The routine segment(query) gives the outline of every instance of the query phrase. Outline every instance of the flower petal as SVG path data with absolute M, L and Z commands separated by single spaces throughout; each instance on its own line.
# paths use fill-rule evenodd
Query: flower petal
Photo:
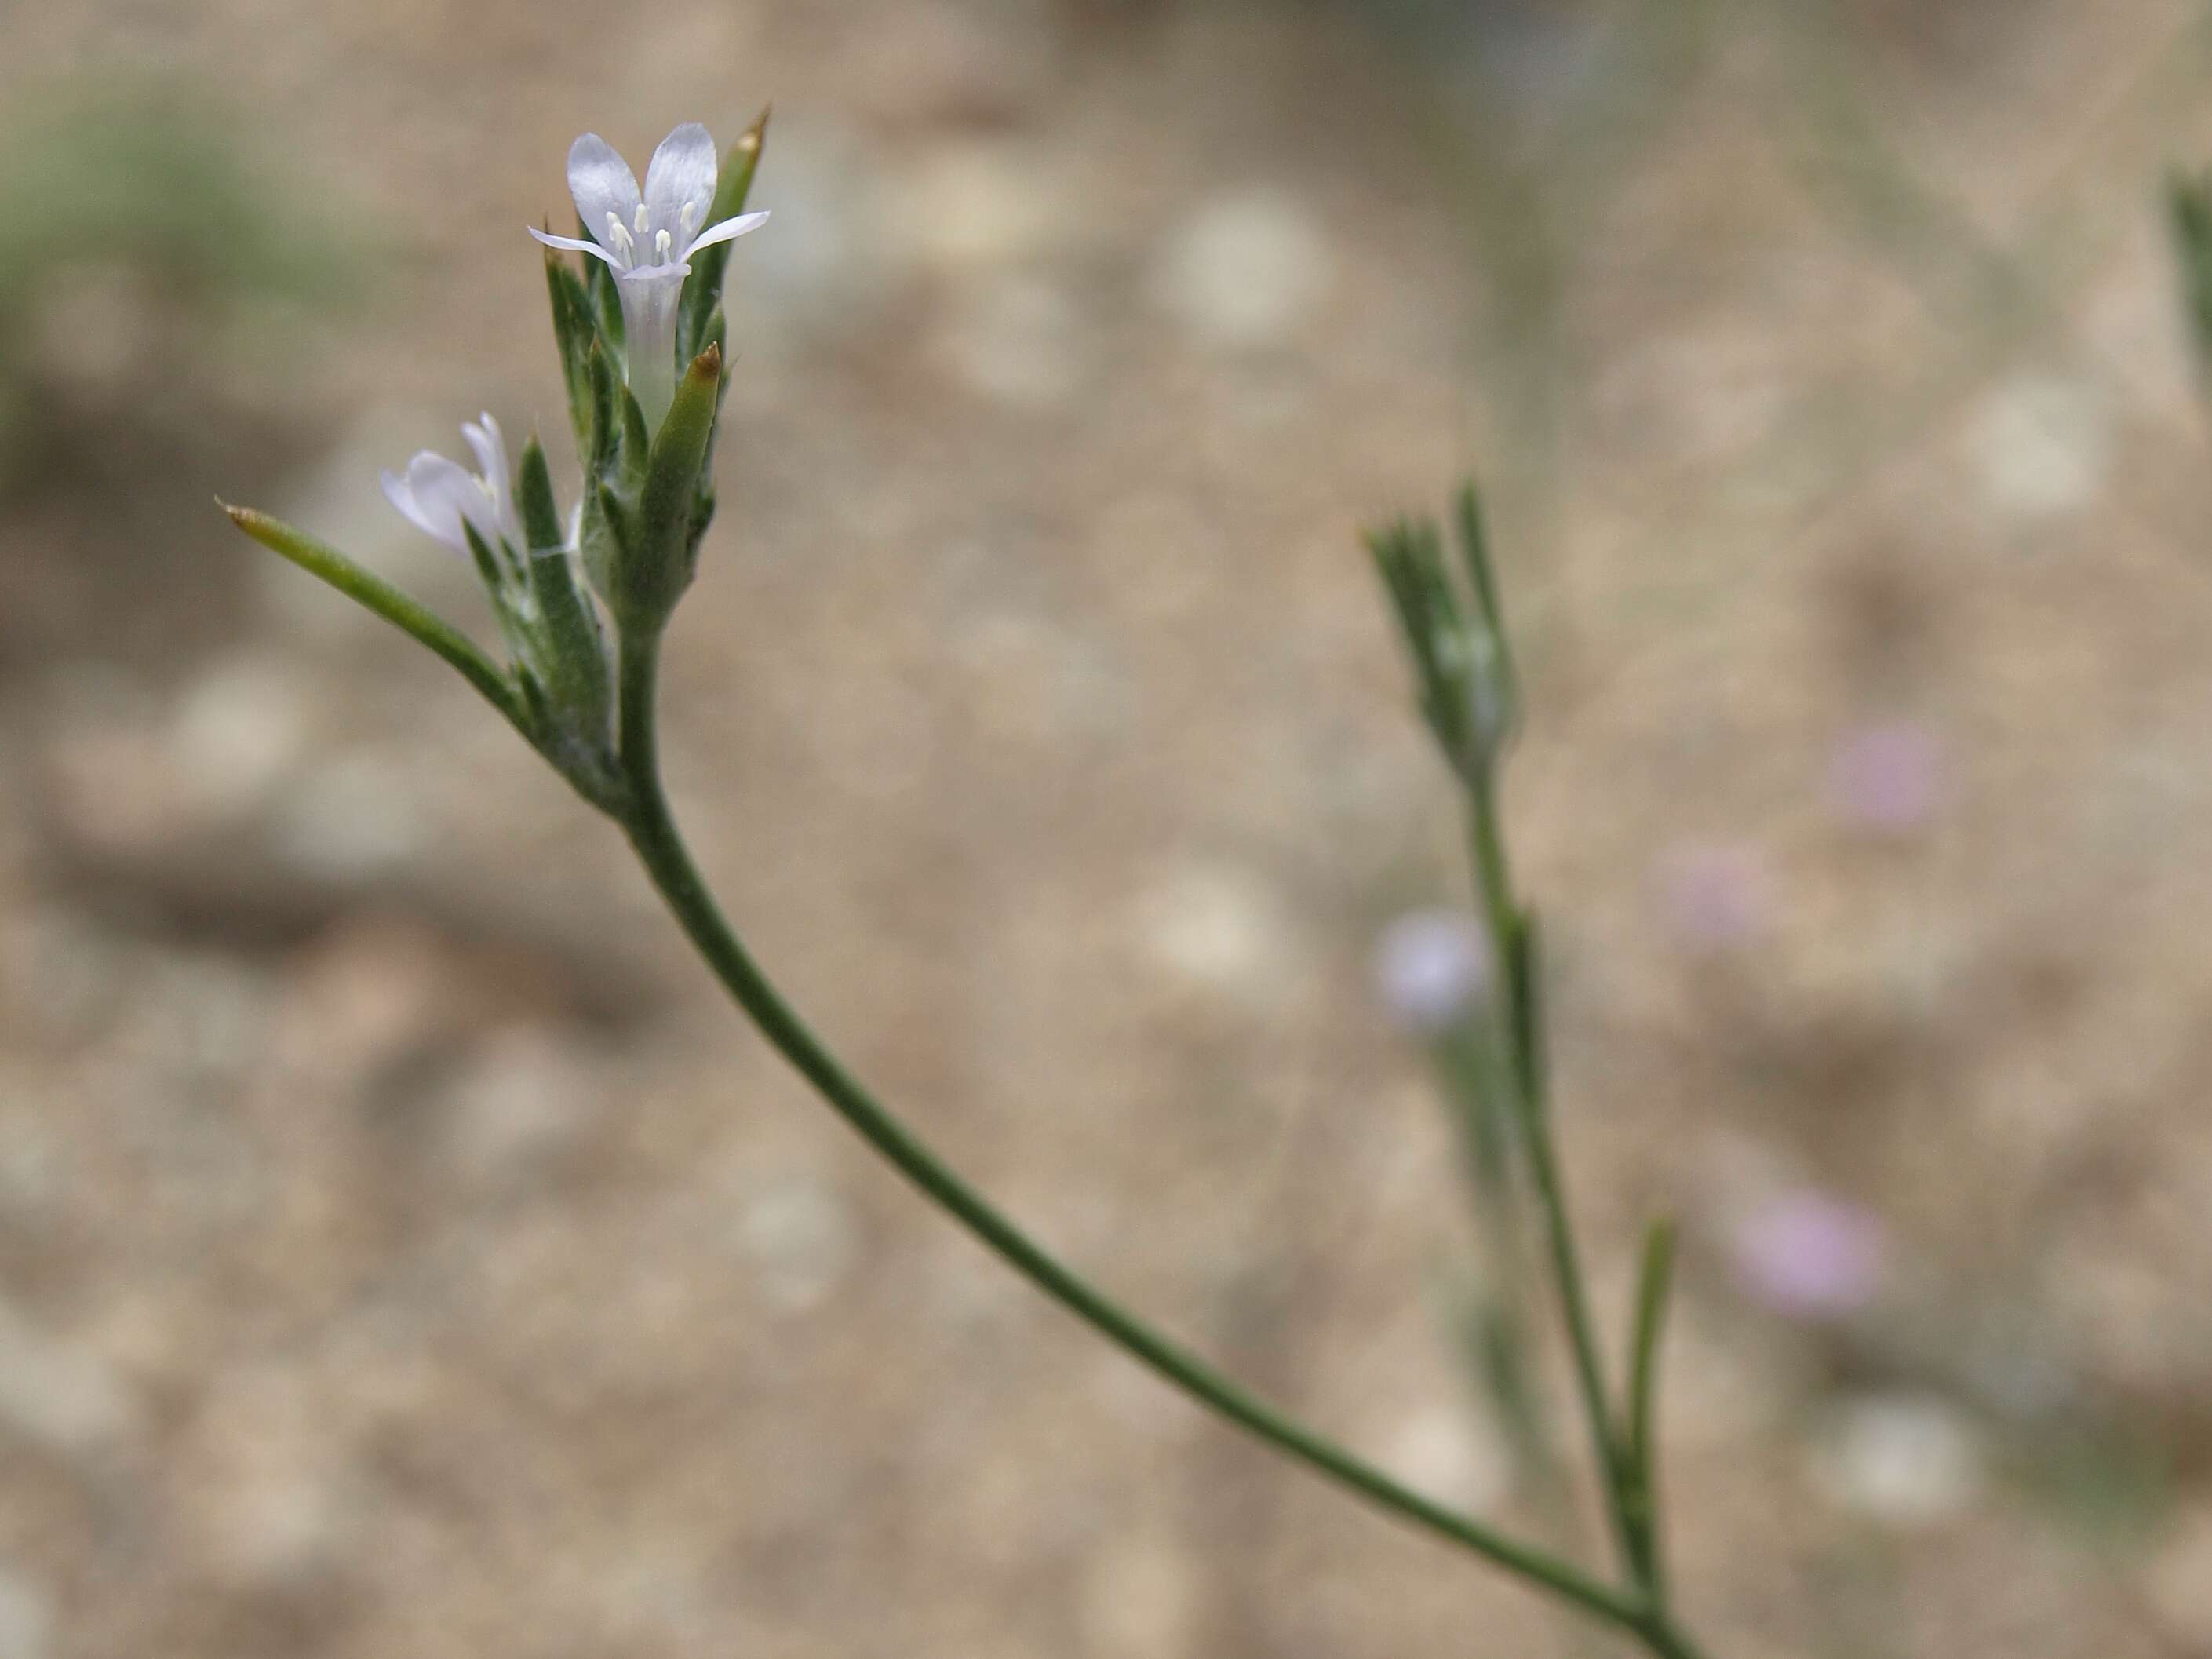
M 531 235 L 544 245 L 556 248 L 580 251 L 594 255 L 618 270 L 622 268 L 619 260 L 596 241 L 550 234 L 534 227 L 526 227 Z
M 413 499 L 414 511 L 407 515 L 426 532 L 461 553 L 469 551 L 462 524 L 465 516 L 475 521 L 481 533 L 491 514 L 491 505 L 477 479 L 458 463 L 433 452 L 420 452 L 410 461 L 405 483 Z
M 728 240 L 757 228 L 770 216 L 766 210 L 735 216 L 708 228 L 692 241 L 684 252 L 685 259 L 702 247 Z
M 618 154 L 596 133 L 586 133 L 574 141 L 568 155 L 568 173 L 573 200 L 584 226 L 592 237 L 605 240 L 610 234 L 606 225 L 611 214 L 628 233 L 635 234 L 635 219 L 640 198 L 635 175 Z
M 423 514 L 417 505 L 411 488 L 407 480 L 387 469 L 381 471 L 380 479 L 384 492 L 393 507 L 414 526 L 439 539 L 444 539 L 438 529 Z
M 512 477 L 501 432 L 495 418 L 487 411 L 480 416 L 480 424 L 464 422 L 461 430 L 478 461 L 482 477 L 489 487 L 499 533 L 512 544 L 523 541 L 512 494 Z
M 648 165 L 644 197 L 651 231 L 667 230 L 674 245 L 680 248 L 689 229 L 703 222 L 712 205 L 718 174 L 717 155 L 708 130 L 696 122 L 677 125 L 656 149 Z M 690 223 L 683 222 L 685 208 L 690 208 Z

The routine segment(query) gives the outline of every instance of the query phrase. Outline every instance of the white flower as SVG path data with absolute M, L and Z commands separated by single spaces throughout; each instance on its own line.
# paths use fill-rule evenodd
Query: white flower
M 704 223 L 714 199 L 719 169 L 714 143 L 704 125 L 688 122 L 676 127 L 655 150 L 648 167 L 642 198 L 633 172 L 611 145 L 594 132 L 578 137 L 568 154 L 568 182 L 579 216 L 594 240 L 557 236 L 532 228 L 531 234 L 547 246 L 584 252 L 605 261 L 616 276 L 625 328 L 628 382 L 651 431 L 657 429 L 672 399 L 676 377 L 675 349 L 677 305 L 693 252 L 751 230 L 768 219 L 765 210 L 744 214 L 710 226 Z
M 428 450 L 415 454 L 403 477 L 386 470 L 381 474 L 384 491 L 397 510 L 425 532 L 465 556 L 471 553 L 463 522 L 473 526 L 488 547 L 496 550 L 503 540 L 511 550 L 526 547 L 512 494 L 510 471 L 501 433 L 495 420 L 486 412 L 479 423 L 464 423 L 461 429 L 483 471 L 474 475 L 457 462 Z
M 1474 917 L 1456 910 L 1425 910 L 1401 916 L 1386 930 L 1376 952 L 1374 968 L 1376 988 L 1383 1005 L 1395 1018 L 1414 1033 L 1432 1037 L 1449 1032 L 1479 1006 L 1489 990 L 1492 974 L 1491 951 L 1487 938 Z

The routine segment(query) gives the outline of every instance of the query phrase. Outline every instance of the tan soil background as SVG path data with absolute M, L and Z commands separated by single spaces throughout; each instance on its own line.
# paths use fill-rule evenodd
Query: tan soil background
M 236 310 L 215 339 L 182 337 L 159 278 L 18 222 L 46 274 L 12 294 L 27 342 L 0 515 L 0 1655 L 9 1659 L 517 1659 L 1510 1655 L 1605 1650 L 1526 1593 L 1345 1501 L 1212 1425 L 1013 1282 L 866 1157 L 721 1003 L 603 826 L 432 661 L 230 535 L 208 496 L 258 501 L 480 623 L 468 576 L 385 507 L 374 476 L 488 407 L 515 431 L 562 422 L 529 220 L 563 213 L 562 152 L 588 126 L 638 160 L 675 120 L 704 118 L 726 143 L 771 98 L 762 233 L 738 244 L 721 518 L 670 647 L 670 770 L 704 860 L 762 953 L 866 1075 L 1058 1249 L 1242 1374 L 1437 1493 L 1534 1527 L 1454 1354 L 1444 1312 L 1469 1237 L 1425 1067 L 1374 1005 L 1367 956 L 1391 915 L 1462 891 L 1444 781 L 1419 738 L 1357 528 L 1486 471 L 1535 704 L 1510 791 L 1521 872 L 1551 926 L 1565 1147 L 1615 1335 L 1644 1216 L 1679 1213 L 1688 1241 L 1663 1419 L 1682 1602 L 1718 1657 L 2212 1653 L 2212 489 L 2156 195 L 2166 163 L 2212 155 L 2212 33 L 2181 0 L 1644 8 L 974 3 L 88 3 L 0 9 L 0 106 L 156 79 L 218 107 L 285 199 L 359 239 L 362 279 L 343 303 Z M 1729 1243 L 1744 1206 L 1808 1182 L 1866 1206 L 1888 1231 L 1881 1294 L 1840 1324 L 1797 1324 L 1744 1294 Z M 1838 807 L 1833 757 L 1870 724 L 1912 731 L 1935 758 L 1924 809 L 1878 834 Z M 1685 927 L 1678 874 L 1719 859 L 1750 919 L 1723 947 Z

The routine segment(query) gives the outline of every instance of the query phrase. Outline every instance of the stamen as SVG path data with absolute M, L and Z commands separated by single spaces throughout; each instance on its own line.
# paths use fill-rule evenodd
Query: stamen
M 647 206 L 641 202 L 634 216 L 635 228 L 636 234 L 641 236 L 646 233 L 649 223 Z
M 631 236 L 623 225 L 617 215 L 611 210 L 606 214 L 607 225 L 613 251 L 627 258 L 633 244 Z
M 696 229 L 702 213 L 699 206 L 695 201 L 687 201 L 682 207 L 679 222 L 682 233 L 688 240 Z
M 666 264 L 671 262 L 672 240 L 669 231 L 663 229 L 655 234 L 655 254 L 659 263 Z

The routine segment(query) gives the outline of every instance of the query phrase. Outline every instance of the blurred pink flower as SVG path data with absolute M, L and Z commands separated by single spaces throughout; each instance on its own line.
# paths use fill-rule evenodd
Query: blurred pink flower
M 1661 899 L 1668 922 L 1686 945 L 1700 951 L 1716 951 L 1742 945 L 1764 930 L 1771 908 L 1765 864 L 1758 849 L 1745 843 L 1679 844 L 1662 857 L 1660 872 Z
M 1384 931 L 1374 957 L 1374 977 L 1379 999 L 1393 1017 L 1410 1030 L 1426 1036 L 1440 1036 L 1464 1020 L 1486 995 L 1492 975 L 1491 950 L 1483 930 L 1472 915 L 1453 909 L 1414 911 L 1399 918 Z
M 1733 1231 L 1729 1245 L 1736 1278 L 1747 1293 L 1766 1308 L 1790 1317 L 1809 1320 L 1833 1319 L 1861 1309 L 1874 1298 L 1882 1279 L 1887 1242 L 1880 1219 L 1863 1207 L 1818 1189 L 1802 1188 L 1774 1195 L 1743 1216 Z
M 1868 724 L 1854 729 L 1838 746 L 1831 763 L 1830 787 L 1836 808 L 1844 817 L 1863 828 L 1891 834 L 1905 834 L 1923 828 L 1935 812 L 1942 782 L 1942 749 L 1934 733 L 1923 725 L 1903 720 Z

